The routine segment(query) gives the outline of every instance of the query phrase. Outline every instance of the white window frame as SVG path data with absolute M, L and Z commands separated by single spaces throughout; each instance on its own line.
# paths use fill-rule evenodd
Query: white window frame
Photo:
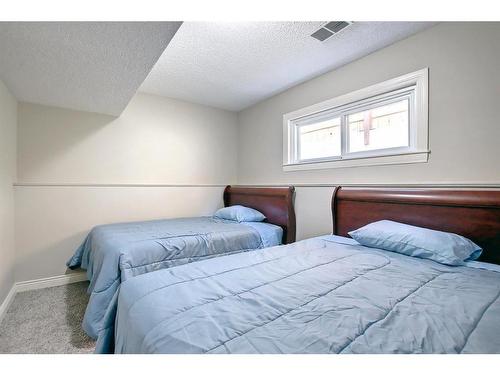
M 389 80 L 313 105 L 283 115 L 283 171 L 289 171 L 349 167 L 373 165 L 398 164 L 427 162 L 429 153 L 428 144 L 428 68 L 427 68 Z M 409 146 L 354 152 L 347 152 L 348 138 L 347 124 L 345 120 L 348 114 L 361 111 L 375 107 L 382 102 L 401 100 L 408 97 L 409 103 Z M 327 118 L 341 117 L 341 156 L 302 160 L 298 160 L 297 130 L 300 126 L 319 121 L 323 116 Z

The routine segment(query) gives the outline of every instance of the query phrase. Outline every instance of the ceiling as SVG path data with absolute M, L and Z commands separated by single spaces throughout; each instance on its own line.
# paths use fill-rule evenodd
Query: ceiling
M 0 78 L 20 101 L 119 116 L 137 91 L 175 98 L 234 111 L 239 111 L 288 88 L 359 58 L 429 27 L 435 23 L 415 22 L 356 22 L 322 43 L 309 36 L 326 22 L 30 22 L 0 22 Z
M 114 115 L 119 115 L 127 105 L 165 49 L 182 22 L 0 22 L 0 77 L 18 100 L 60 107 Z
M 239 111 L 288 88 L 359 58 L 434 25 L 434 23 L 418 22 L 357 22 L 322 43 L 309 36 L 326 22 L 247 22 L 239 23 L 217 22 L 184 22 L 140 88 L 140 91 L 184 100 L 234 111 Z

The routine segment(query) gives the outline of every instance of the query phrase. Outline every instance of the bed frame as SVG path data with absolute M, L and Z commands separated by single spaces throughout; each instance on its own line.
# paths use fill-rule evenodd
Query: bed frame
M 342 236 L 348 236 L 348 232 L 375 221 L 386 219 L 423 227 L 460 234 L 470 239 L 483 248 L 483 253 L 479 260 L 486 262 L 500 264 L 500 190 L 449 190 L 418 188 L 412 189 L 380 188 L 369 188 L 336 187 L 333 194 L 332 201 L 333 233 Z
M 267 217 L 266 222 L 277 225 L 283 228 L 283 244 L 288 244 L 296 241 L 296 222 L 293 201 L 294 192 L 295 190 L 293 186 L 281 188 L 268 187 L 264 188 L 255 187 L 233 186 L 230 185 L 225 188 L 223 197 L 225 207 L 233 205 L 243 205 L 257 210 L 263 213 Z

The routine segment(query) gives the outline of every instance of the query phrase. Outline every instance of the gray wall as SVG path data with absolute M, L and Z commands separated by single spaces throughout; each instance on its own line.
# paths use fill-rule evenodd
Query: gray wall
M 0 305 L 8 293 L 14 282 L 14 258 L 15 254 L 14 231 L 14 199 L 13 184 L 16 179 L 16 137 L 17 115 L 17 102 L 7 89 L 0 79 Z
M 239 113 L 238 184 L 303 184 L 307 186 L 298 188 L 296 199 L 298 223 L 298 237 L 302 238 L 331 231 L 331 217 L 328 209 L 331 188 L 310 186 L 316 184 L 329 185 L 348 184 L 500 184 L 500 130 L 498 113 L 500 92 L 499 56 L 500 23 L 443 23 L 284 92 Z M 431 152 L 428 163 L 361 167 L 324 170 L 284 172 L 282 168 L 282 117 L 285 113 L 401 75 L 424 68 L 429 67 L 429 142 Z M 321 209 L 313 212 L 310 207 Z

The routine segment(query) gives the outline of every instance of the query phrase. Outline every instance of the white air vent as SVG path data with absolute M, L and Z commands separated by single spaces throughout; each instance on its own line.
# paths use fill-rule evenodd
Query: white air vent
M 312 37 L 320 41 L 324 41 L 326 40 L 335 34 L 343 30 L 353 22 L 346 21 L 330 21 L 318 30 L 311 34 Z

